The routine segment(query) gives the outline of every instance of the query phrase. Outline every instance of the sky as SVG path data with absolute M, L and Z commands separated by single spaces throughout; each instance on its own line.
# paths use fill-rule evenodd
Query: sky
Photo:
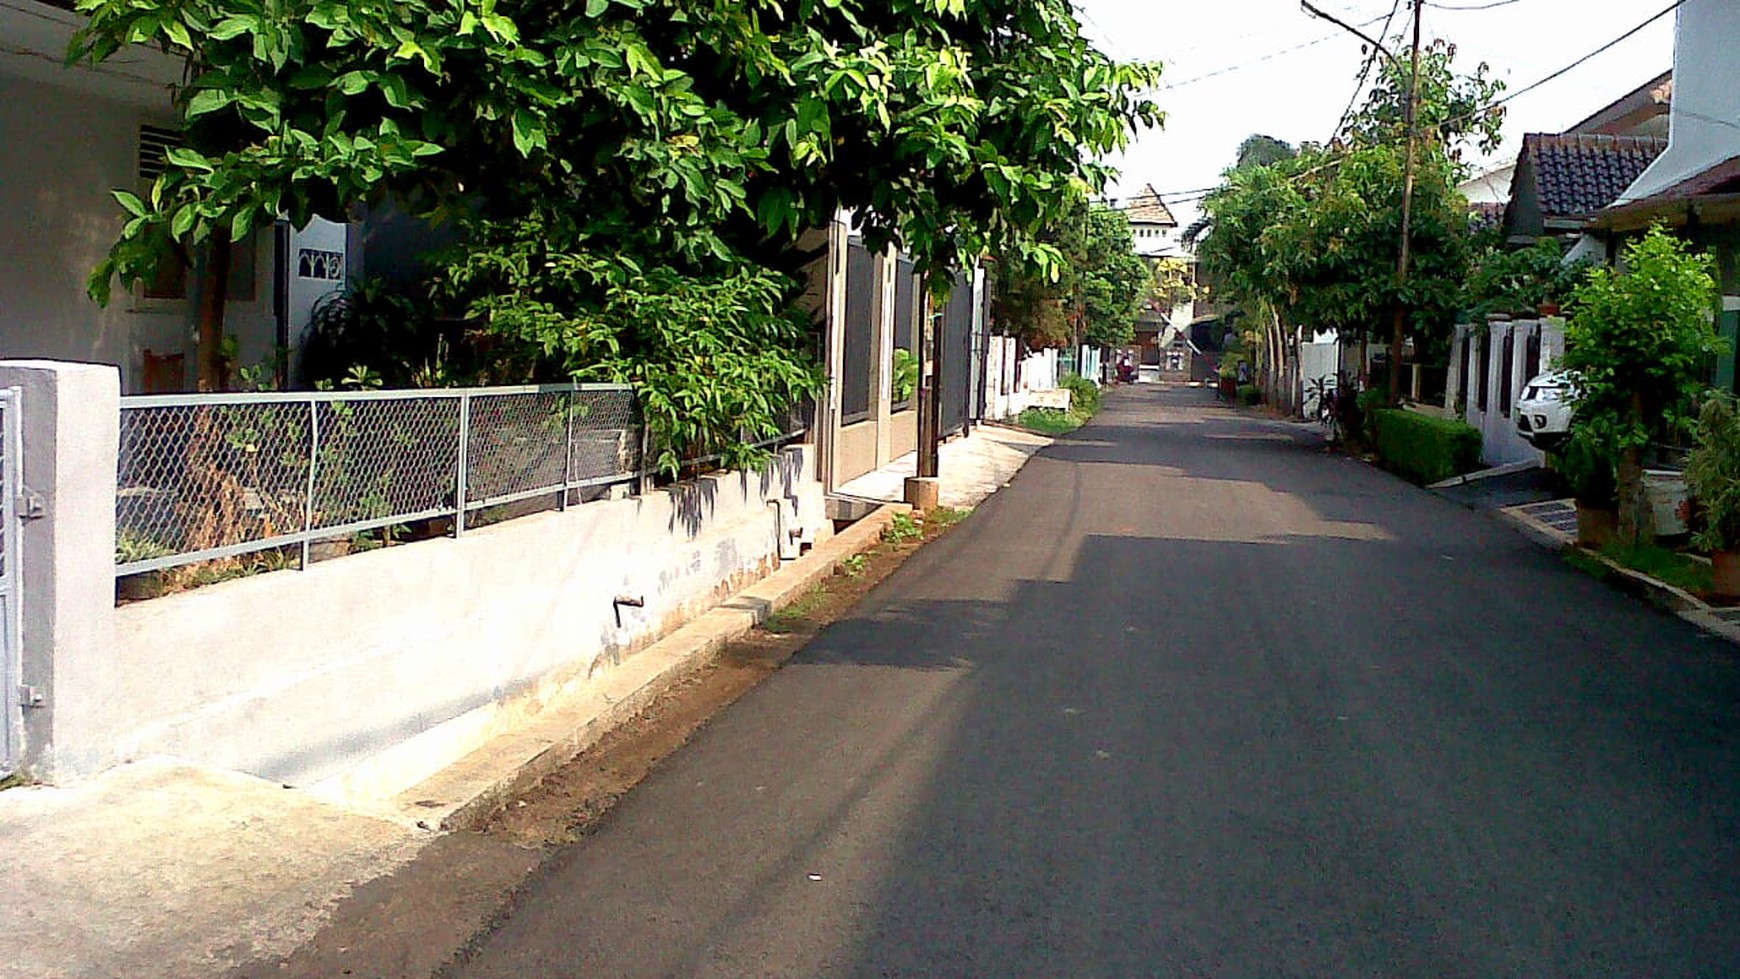
M 1327 140 L 1352 95 L 1363 58 L 1360 39 L 1305 12 L 1297 0 L 1072 0 L 1087 37 L 1119 60 L 1158 60 L 1165 66 L 1158 101 L 1168 117 L 1163 128 L 1139 133 L 1128 151 L 1111 161 L 1123 171 L 1110 196 L 1128 197 L 1150 184 L 1163 195 L 1182 224 L 1198 213 L 1194 202 L 1175 200 L 1180 193 L 1215 186 L 1245 136 L 1260 132 L 1292 142 Z M 1427 0 L 1422 37 L 1442 37 L 1457 45 L 1457 66 L 1470 70 L 1484 60 L 1514 92 L 1562 68 L 1627 32 L 1669 5 L 1669 0 Z M 1508 103 L 1504 146 L 1484 163 L 1514 162 L 1524 132 L 1559 132 L 1672 67 L 1674 16 L 1669 14 L 1620 44 L 1566 74 Z M 1317 0 L 1315 5 L 1354 25 L 1375 37 L 1392 8 L 1392 0 Z M 1392 34 L 1406 24 L 1408 0 L 1401 0 Z

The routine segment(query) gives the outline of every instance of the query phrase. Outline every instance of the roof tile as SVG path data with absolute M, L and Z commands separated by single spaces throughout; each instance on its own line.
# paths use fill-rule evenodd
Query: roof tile
M 1667 140 L 1654 137 L 1536 133 L 1525 135 L 1522 158 L 1531 165 L 1518 171 L 1532 170 L 1543 217 L 1567 217 L 1591 214 L 1614 202 L 1667 147 Z

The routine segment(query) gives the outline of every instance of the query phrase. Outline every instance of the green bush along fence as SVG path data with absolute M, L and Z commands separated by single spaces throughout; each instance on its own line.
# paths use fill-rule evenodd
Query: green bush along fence
M 1460 421 L 1449 420 L 1399 409 L 1383 409 L 1375 412 L 1376 447 L 1379 458 L 1386 467 L 1415 482 L 1432 483 L 1480 468 L 1481 436 L 1478 430 Z

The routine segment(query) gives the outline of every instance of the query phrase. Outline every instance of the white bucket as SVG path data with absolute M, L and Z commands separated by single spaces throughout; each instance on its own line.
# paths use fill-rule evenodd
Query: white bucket
M 1688 492 L 1684 473 L 1666 470 L 1646 470 L 1644 474 L 1645 495 L 1653 512 L 1656 533 L 1661 536 L 1675 536 L 1687 533 L 1689 529 L 1686 522 Z

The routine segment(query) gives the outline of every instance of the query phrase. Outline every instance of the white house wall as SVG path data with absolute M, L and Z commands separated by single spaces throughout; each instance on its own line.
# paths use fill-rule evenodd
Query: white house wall
M 1615 203 L 1623 203 L 1651 196 L 1740 153 L 1740 69 L 1740 58 L 1735 58 L 1735 45 L 1740 39 L 1740 4 L 1730 0 L 1688 0 L 1678 9 L 1674 61 L 1674 89 L 1670 112 L 1669 146 Z
M 0 228 L 0 358 L 42 358 L 120 364 L 127 375 L 136 370 L 138 347 L 180 350 L 186 336 L 184 307 L 139 313 L 123 294 L 107 308 L 100 308 L 85 294 L 90 271 L 103 259 L 121 226 L 120 211 L 108 193 L 113 188 L 135 185 L 137 129 L 142 119 L 139 109 L 35 82 L 0 76 Z
M 144 300 L 118 286 L 108 307 L 98 306 L 86 293 L 90 272 L 105 257 L 122 224 L 122 212 L 109 193 L 116 188 L 143 190 L 137 164 L 139 125 L 164 121 L 136 106 L 71 87 L 0 75 L 0 238 L 0 359 L 42 358 L 118 365 L 126 392 L 141 389 L 143 351 L 183 356 L 189 374 L 194 360 L 192 337 L 198 278 L 190 273 L 188 297 L 176 300 Z M 234 299 L 226 310 L 226 331 L 237 338 L 242 365 L 270 361 L 277 342 L 273 297 L 273 236 L 269 229 L 258 234 L 253 299 Z M 79 80 L 78 70 L 64 69 L 67 79 Z

